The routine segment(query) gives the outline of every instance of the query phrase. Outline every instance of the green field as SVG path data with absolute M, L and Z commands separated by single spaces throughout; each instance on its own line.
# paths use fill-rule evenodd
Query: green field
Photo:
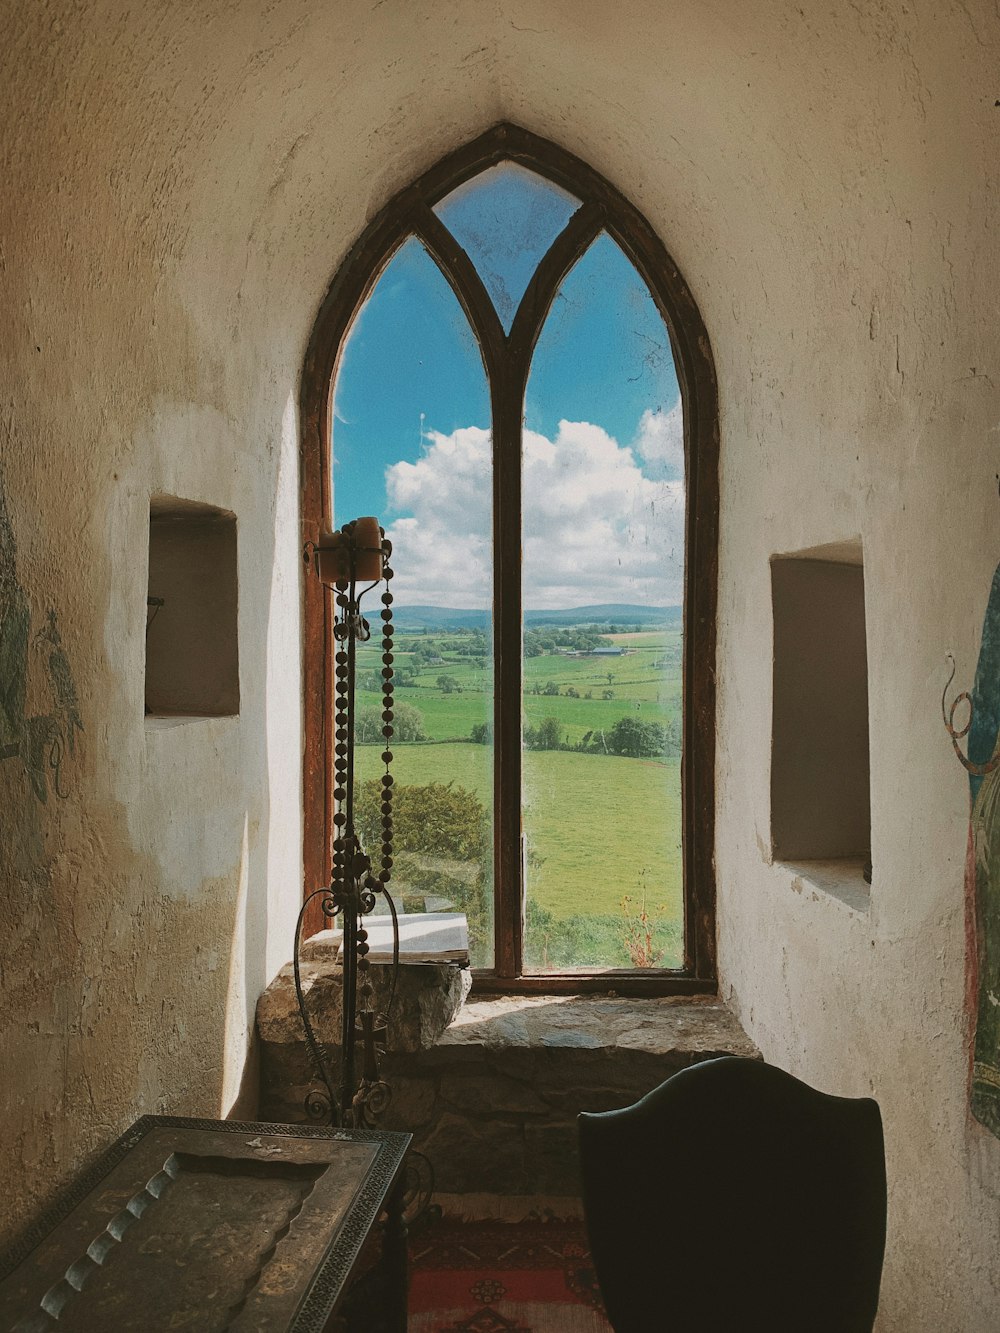
M 680 761 L 676 753 L 636 759 L 607 752 L 606 735 L 622 717 L 658 723 L 679 737 L 681 702 L 681 640 L 679 628 L 604 637 L 603 642 L 625 645 L 628 655 L 598 658 L 547 652 L 525 660 L 523 712 L 526 728 L 555 718 L 559 748 L 526 749 L 523 754 L 523 820 L 527 857 L 526 953 L 529 967 L 627 966 L 636 962 L 636 943 L 645 943 L 647 927 L 636 919 L 644 904 L 649 914 L 655 960 L 661 966 L 679 966 L 682 952 L 682 891 Z M 393 743 L 393 775 L 399 786 L 450 785 L 474 793 L 486 813 L 492 806 L 492 745 L 471 742 L 472 727 L 492 722 L 491 669 L 487 658 L 471 658 L 461 650 L 475 641 L 470 634 L 397 635 L 394 657 L 399 678 L 395 699 L 418 709 L 425 742 Z M 412 911 L 431 896 L 430 906 L 458 905 L 469 913 L 475 963 L 490 965 L 489 854 L 475 864 L 444 860 L 403 846 L 397 832 L 395 887 Z M 380 745 L 360 745 L 356 758 L 359 782 L 381 775 Z M 380 669 L 378 650 L 370 646 L 358 652 L 359 680 Z M 371 689 L 358 691 L 359 708 L 380 708 L 380 695 Z
M 649 761 L 557 751 L 524 753 L 525 826 L 529 855 L 528 894 L 557 917 L 618 911 L 623 893 L 639 893 L 644 880 L 649 886 L 650 901 L 668 906 L 673 916 L 680 911 L 680 766 Z M 416 744 L 398 746 L 394 752 L 393 773 L 397 784 L 454 783 L 474 792 L 488 809 L 492 798 L 492 749 L 477 744 Z M 380 775 L 379 746 L 359 746 L 356 761 L 360 780 Z
M 528 725 L 552 716 L 563 726 L 566 743 L 577 744 L 587 731 L 610 727 L 625 714 L 634 714 L 647 721 L 679 723 L 681 709 L 680 630 L 606 636 L 606 641 L 629 648 L 628 656 L 606 659 L 549 654 L 525 659 L 523 710 Z M 492 720 L 492 673 L 488 663 L 464 657 L 455 651 L 464 636 L 457 635 L 399 636 L 395 658 L 396 670 L 420 668 L 411 683 L 397 686 L 397 698 L 418 708 L 423 718 L 428 739 L 447 740 L 468 738 L 473 724 Z M 377 671 L 380 666 L 379 650 L 371 644 L 358 651 L 358 676 Z M 358 706 L 376 706 L 380 698 L 375 692 L 358 690 Z M 417 648 L 434 651 L 441 660 L 421 666 L 416 656 Z M 436 683 L 439 677 L 450 676 L 462 690 L 445 693 Z M 558 695 L 536 694 L 552 683 L 558 688 Z M 567 689 L 577 690 L 578 699 L 567 695 Z M 601 697 L 610 690 L 612 699 Z

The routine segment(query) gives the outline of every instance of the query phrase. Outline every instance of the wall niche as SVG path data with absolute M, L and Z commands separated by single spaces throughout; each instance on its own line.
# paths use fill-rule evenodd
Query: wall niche
M 235 514 L 214 506 L 171 496 L 159 495 L 151 498 L 149 520 L 149 570 L 146 619 L 145 709 L 146 717 L 175 719 L 239 715 L 237 524 Z
M 871 836 L 868 693 L 864 573 L 861 541 L 856 540 L 771 558 L 771 570 L 774 635 L 771 790 L 772 858 L 786 862 L 840 861 L 862 867 L 871 860 Z

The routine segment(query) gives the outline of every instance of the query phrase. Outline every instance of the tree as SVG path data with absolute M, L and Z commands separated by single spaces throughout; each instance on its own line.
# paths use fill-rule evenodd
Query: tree
M 409 742 L 426 740 L 423 716 L 417 708 L 408 703 L 396 701 L 393 710 L 393 734 L 389 742 Z M 386 724 L 381 716 L 382 710 L 380 706 L 366 706 L 359 709 L 355 718 L 355 740 L 361 744 L 381 742 L 385 740 L 383 729 Z
M 631 757 L 658 757 L 663 755 L 666 747 L 666 735 L 664 727 L 655 722 L 646 722 L 632 716 L 626 716 L 619 719 L 607 734 L 608 748 L 615 754 Z
M 467 915 L 472 952 L 488 950 L 492 919 L 487 909 L 492 879 L 492 836 L 486 809 L 475 794 L 451 783 L 432 783 L 424 785 L 399 785 L 394 788 L 393 811 L 393 877 L 389 887 L 396 900 L 422 911 L 425 895 L 445 899 Z M 364 847 L 376 858 L 382 835 L 382 786 L 377 779 L 359 785 L 355 808 L 355 825 Z
M 527 748 L 533 750 L 555 750 L 560 748 L 562 737 L 562 727 L 556 718 L 547 717 L 542 719 L 536 727 L 529 726 L 524 732 L 524 740 Z
M 599 635 L 592 630 L 574 627 L 558 629 L 541 629 L 533 628 L 525 629 L 523 637 L 524 657 L 534 657 L 547 653 L 552 653 L 560 649 L 567 649 L 575 651 L 586 651 L 597 647 L 601 641 Z
M 548 681 L 544 687 L 542 693 L 546 696 L 559 696 L 559 687 L 557 682 L 552 681 Z
M 491 722 L 483 722 L 483 723 L 473 724 L 470 733 L 470 738 L 472 742 L 480 744 L 491 744 L 493 731 Z
M 383 722 L 381 718 L 381 709 L 377 706 L 366 706 L 359 709 L 355 717 L 355 726 L 354 733 L 356 741 L 361 744 L 374 743 L 381 739 Z
M 462 692 L 462 687 L 459 681 L 454 677 L 450 675 L 438 675 L 436 682 L 437 686 L 443 693 L 448 694 L 455 692 Z
M 417 852 L 466 860 L 480 858 L 490 852 L 490 838 L 483 805 L 473 792 L 451 783 L 432 783 L 424 785 L 400 785 L 394 788 L 393 809 L 394 846 L 397 853 Z M 369 848 L 376 847 L 381 837 L 381 784 L 377 779 L 360 784 L 356 799 L 355 824 L 364 844 Z
M 411 742 L 425 740 L 424 721 L 422 713 L 414 706 L 405 702 L 396 701 L 393 708 L 394 716 L 393 720 L 394 732 L 393 739 L 402 742 Z

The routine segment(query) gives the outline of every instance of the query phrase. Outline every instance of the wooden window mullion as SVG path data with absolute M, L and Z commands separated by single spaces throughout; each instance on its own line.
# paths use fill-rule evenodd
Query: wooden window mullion
M 495 971 L 499 978 L 519 977 L 523 969 L 523 931 L 524 901 L 521 800 L 522 784 L 521 713 L 522 702 L 521 453 L 523 378 L 514 372 L 508 358 L 501 357 L 492 369 L 491 388 L 493 419 L 493 460 L 494 609 L 493 624 L 494 685 L 494 865 Z

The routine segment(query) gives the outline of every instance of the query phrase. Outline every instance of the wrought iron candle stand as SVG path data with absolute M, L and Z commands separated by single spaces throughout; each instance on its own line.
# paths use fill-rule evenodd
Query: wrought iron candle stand
M 396 908 L 388 889 L 392 866 L 392 820 L 393 652 L 392 595 L 389 590 L 391 545 L 375 518 L 360 518 L 305 548 L 305 562 L 313 562 L 318 576 L 334 592 L 336 608 L 333 635 L 335 646 L 334 814 L 333 865 L 330 885 L 307 894 L 297 919 L 293 960 L 296 995 L 311 1062 L 324 1090 L 312 1090 L 305 1101 L 308 1115 L 340 1127 L 367 1128 L 386 1107 L 391 1093 L 379 1070 L 379 1045 L 383 1042 L 394 1002 L 399 961 L 399 938 Z M 379 867 L 376 871 L 355 827 L 355 694 L 357 645 L 371 639 L 371 628 L 361 611 L 361 599 L 382 581 L 382 723 L 384 773 L 381 778 L 381 842 Z M 305 1003 L 300 974 L 301 930 L 307 906 L 316 898 L 329 922 L 338 919 L 342 930 L 341 958 L 343 983 L 339 1089 L 335 1091 L 323 1047 L 316 1037 Z M 393 922 L 393 966 L 389 998 L 384 1012 L 378 1012 L 370 973 L 368 934 L 363 921 L 383 893 Z M 360 1074 L 357 1047 L 361 1043 Z

